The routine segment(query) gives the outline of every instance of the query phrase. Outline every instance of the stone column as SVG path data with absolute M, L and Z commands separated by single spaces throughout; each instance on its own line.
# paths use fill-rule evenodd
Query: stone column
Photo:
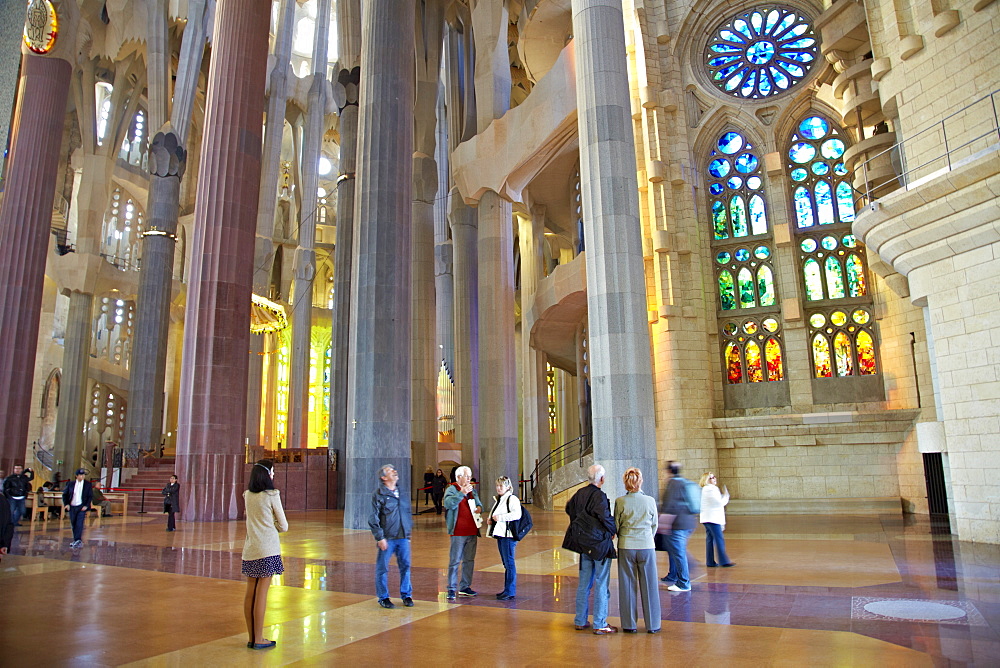
M 479 434 L 481 481 L 490 483 L 500 476 L 507 476 L 516 481 L 519 471 L 515 345 L 514 336 L 515 323 L 512 214 L 512 204 L 493 191 L 487 191 L 480 200 L 478 211 L 479 224 L 478 228 L 479 372 Z
M 179 408 L 178 473 L 185 482 L 183 505 L 186 520 L 222 520 L 239 518 L 245 470 L 244 444 L 252 273 L 247 257 L 252 257 L 259 185 L 265 73 L 270 4 L 220 0 L 217 4 L 195 214 L 191 269 L 185 322 L 184 351 Z
M 635 157 L 621 0 L 572 0 L 573 28 L 576 45 L 576 74 L 582 198 L 586 251 L 594 459 L 608 470 L 606 493 L 612 499 L 624 492 L 620 476 L 630 465 L 642 468 L 646 491 L 658 490 L 650 350 Z
M 266 110 L 265 131 L 261 164 L 261 180 L 258 202 L 254 263 L 253 292 L 267 297 L 274 252 L 274 224 L 280 168 L 280 154 L 286 113 L 287 87 L 296 4 L 295 0 L 282 0 L 279 10 L 274 49 L 274 66 L 270 73 Z M 247 403 L 247 437 L 250 445 L 265 445 L 261 432 L 261 392 L 263 384 L 263 358 L 266 334 L 251 336 L 251 353 L 248 374 Z
M 75 1 L 55 2 L 62 17 L 65 38 L 57 43 L 52 56 L 23 55 L 18 98 L 14 117 L 0 221 L 0 324 L 0 394 L 4 399 L 4 409 L 0 413 L 0 466 L 9 472 L 14 462 L 23 463 L 28 437 L 28 425 L 33 408 L 32 391 L 45 267 L 50 234 L 50 225 L 72 67 L 63 57 L 75 57 L 74 37 L 78 15 Z
M 445 109 L 445 93 L 443 89 L 438 98 L 436 114 L 437 118 L 437 140 L 435 150 L 438 173 L 438 187 L 434 203 L 435 282 L 436 336 L 438 348 L 438 361 L 443 361 L 449 374 L 453 377 L 455 368 L 454 361 L 455 354 L 454 341 L 454 285 L 452 269 L 453 263 L 453 250 L 450 238 L 448 220 L 450 183 L 448 120 Z
M 362 19 L 361 85 L 355 246 L 352 288 L 347 457 L 347 491 L 344 519 L 347 528 L 367 528 L 371 491 L 376 484 L 378 467 L 389 462 L 400 472 L 400 494 L 411 494 L 410 467 L 410 229 L 412 178 L 414 77 L 414 8 L 396 0 L 372 0 L 366 3 Z
M 56 431 L 53 449 L 54 460 L 53 471 L 61 471 L 64 477 L 71 477 L 80 464 L 83 442 L 82 426 L 85 420 L 87 402 L 91 333 L 93 326 L 93 295 L 86 293 L 66 290 L 64 293 L 70 300 L 66 323 L 59 400 L 56 419 Z
M 548 430 L 546 380 L 546 358 L 544 353 L 531 346 L 531 331 L 535 323 L 531 306 L 543 273 L 541 244 L 543 240 L 545 207 L 532 207 L 530 218 L 519 217 L 519 244 L 521 252 L 521 298 L 522 310 L 521 331 L 522 371 L 521 380 L 523 440 L 522 471 L 528 476 L 538 460 L 548 454 L 550 447 L 550 436 Z
M 478 319 L 477 212 L 466 205 L 458 191 L 453 190 L 450 216 L 453 246 L 454 301 L 455 381 L 456 417 L 455 424 L 456 442 L 461 443 L 462 463 L 471 467 L 478 476 L 479 462 L 478 427 L 479 360 L 478 355 L 479 324 Z

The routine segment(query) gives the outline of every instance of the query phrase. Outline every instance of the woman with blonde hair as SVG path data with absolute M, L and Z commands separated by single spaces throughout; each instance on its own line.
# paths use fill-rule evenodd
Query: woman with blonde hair
M 508 523 L 520 519 L 522 515 L 521 501 L 512 493 L 512 483 L 508 477 L 504 476 L 496 480 L 496 491 L 495 504 L 491 512 L 491 524 L 489 535 L 497 539 L 498 548 L 505 571 L 505 583 L 503 592 L 496 594 L 497 600 L 507 601 L 516 598 L 516 576 L 515 551 L 517 543 L 513 536 Z
M 645 625 L 648 633 L 660 633 L 661 623 L 658 578 L 653 536 L 657 528 L 658 518 L 655 500 L 641 491 L 643 478 L 640 469 L 633 467 L 625 471 L 623 480 L 627 493 L 614 501 L 614 517 L 618 532 L 619 605 L 623 633 L 637 633 L 637 586 L 642 603 Z
M 735 565 L 729 558 L 726 552 L 723 534 L 725 523 L 725 512 L 724 508 L 730 499 L 729 491 L 720 492 L 715 474 L 711 472 L 706 472 L 699 481 L 702 488 L 702 495 L 700 521 L 705 527 L 706 533 L 706 567 L 731 567 Z M 718 552 L 718 561 L 714 558 Z

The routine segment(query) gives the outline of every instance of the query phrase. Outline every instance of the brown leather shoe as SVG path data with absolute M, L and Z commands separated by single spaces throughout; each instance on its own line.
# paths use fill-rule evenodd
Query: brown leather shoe
M 606 627 L 594 630 L 594 634 L 598 635 L 613 634 L 618 632 L 618 628 L 613 626 L 608 625 Z
M 588 622 L 583 625 L 577 625 L 576 624 L 575 629 L 579 631 L 584 630 L 591 628 L 591 624 Z

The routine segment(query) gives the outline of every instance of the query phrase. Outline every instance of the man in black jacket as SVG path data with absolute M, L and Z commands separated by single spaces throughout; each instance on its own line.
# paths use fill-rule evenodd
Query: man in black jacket
M 82 538 L 85 518 L 92 504 L 92 485 L 86 478 L 87 471 L 81 468 L 76 471 L 76 480 L 68 482 L 65 486 L 62 495 L 63 505 L 69 507 L 70 517 L 74 540 L 69 546 L 73 548 L 82 547 Z
M 392 465 L 384 465 L 380 470 L 381 483 L 372 496 L 372 512 L 369 518 L 369 526 L 379 549 L 376 562 L 376 588 L 379 605 L 384 608 L 395 608 L 389 597 L 388 580 L 388 572 L 390 557 L 395 553 L 400 575 L 400 593 L 404 606 L 413 607 L 410 571 L 410 537 L 412 529 L 412 514 L 408 496 L 396 487 L 400 476 Z
M 612 542 L 617 530 L 610 509 L 609 499 L 601 489 L 605 481 L 605 468 L 599 465 L 592 465 L 588 470 L 589 484 L 577 491 L 566 505 L 566 511 L 571 520 L 562 547 L 580 554 L 579 577 L 576 601 L 575 629 L 582 630 L 592 627 L 588 619 L 590 590 L 594 588 L 594 606 L 593 623 L 594 633 L 600 635 L 617 633 L 618 628 L 607 624 L 611 561 L 617 556 Z
M 13 525 L 18 527 L 21 518 L 25 513 L 25 501 L 32 491 L 32 481 L 35 473 L 30 468 L 22 472 L 22 466 L 16 464 L 13 468 L 13 474 L 6 478 L 3 484 L 3 491 L 9 503 L 11 512 Z

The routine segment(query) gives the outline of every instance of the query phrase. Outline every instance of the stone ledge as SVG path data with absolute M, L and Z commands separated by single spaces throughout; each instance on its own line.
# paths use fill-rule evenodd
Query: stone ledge
M 854 498 L 761 499 L 732 499 L 727 506 L 726 511 L 728 515 L 782 515 L 795 514 L 848 516 L 859 515 L 902 514 L 902 505 L 899 497 L 858 497 Z

